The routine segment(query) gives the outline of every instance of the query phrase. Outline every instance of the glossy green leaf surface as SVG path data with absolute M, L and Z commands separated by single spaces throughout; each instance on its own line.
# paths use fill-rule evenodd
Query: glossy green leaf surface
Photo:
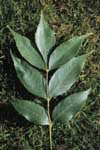
M 17 75 L 21 82 L 28 91 L 33 94 L 40 97 L 45 98 L 46 98 L 45 89 L 45 79 L 44 79 L 42 74 L 41 73 L 26 62 L 25 61 L 20 59 L 16 57 L 11 53 L 12 58 L 14 63 L 14 65 Z
M 23 116 L 29 121 L 35 124 L 42 125 L 48 125 L 49 123 L 47 114 L 44 108 L 38 104 L 36 104 L 36 103 L 24 100 L 20 100 L 14 99 L 16 100 L 12 100 L 10 101 L 12 105 L 13 105 L 17 112 Z
M 92 35 L 90 34 L 92 33 L 80 36 L 76 36 L 69 40 L 63 43 L 54 50 L 50 57 L 49 66 L 50 70 L 54 69 L 64 64 L 68 61 L 73 57 L 76 56 L 76 55 L 78 51 L 81 46 L 82 43 L 86 38 L 87 37 L 90 35 Z
M 50 98 L 55 97 L 64 93 L 68 91 L 70 88 L 75 82 L 78 78 L 81 72 L 81 71 L 83 68 L 86 58 L 87 55 L 80 55 L 82 56 L 72 58 L 69 62 L 61 66 L 54 74 L 51 79 L 49 83 L 49 94 Z
M 56 41 L 54 33 L 51 29 L 48 24 L 45 20 L 43 14 L 41 14 L 41 16 L 39 24 L 37 28 L 36 35 L 35 33 L 35 38 L 37 46 L 41 53 L 46 63 L 47 63 L 47 57 L 50 50 L 55 44 L 55 40 Z
M 89 90 L 73 94 L 74 95 L 69 96 L 63 100 L 59 103 L 58 104 L 55 108 L 53 112 L 52 117 L 54 122 L 65 123 L 66 123 L 70 120 L 71 120 L 74 115 L 78 112 L 79 112 L 81 108 L 86 100 L 90 92 L 90 88 Z
M 39 53 L 40 52 L 35 51 L 37 50 L 33 48 L 29 39 L 23 36 L 22 36 L 14 31 L 10 28 L 9 28 L 11 32 L 14 37 L 16 44 L 17 47 L 20 53 L 28 62 L 34 66 L 38 67 L 37 68 L 45 70 L 46 66 L 42 58 Z

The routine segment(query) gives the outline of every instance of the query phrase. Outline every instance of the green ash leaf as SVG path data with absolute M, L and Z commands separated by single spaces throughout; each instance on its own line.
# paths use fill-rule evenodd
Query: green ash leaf
M 56 39 L 54 33 L 51 29 L 48 24 L 45 20 L 43 14 L 41 14 L 40 22 L 39 23 L 35 36 L 36 43 L 38 48 L 42 55 L 47 65 L 47 61 L 48 55 L 50 50 L 55 44 Z
M 14 65 L 17 75 L 21 82 L 28 91 L 33 94 L 40 97 L 45 98 L 46 98 L 45 85 L 45 80 L 42 74 L 36 69 L 32 67 L 26 62 L 25 61 L 20 59 L 13 55 L 15 54 L 11 53 L 12 58 L 14 63 Z
M 82 56 L 72 58 L 69 62 L 63 65 L 55 72 L 50 81 L 49 86 L 49 94 L 50 98 L 55 97 L 64 93 L 68 91 L 78 78 L 85 63 L 85 62 L 87 55 L 80 55 Z
M 73 57 L 76 56 L 77 53 L 82 44 L 83 41 L 90 35 L 92 34 L 90 33 L 85 35 L 80 36 L 76 36 L 65 42 L 64 42 L 56 48 L 53 52 L 50 57 L 49 66 L 49 68 L 50 70 L 55 69 L 64 64 L 68 61 Z
M 58 104 L 54 109 L 53 112 L 52 117 L 54 122 L 57 123 L 57 122 L 62 123 L 68 123 L 69 119 L 70 121 L 74 115 L 78 112 L 79 112 L 86 100 L 90 92 L 90 89 L 88 89 L 88 90 L 73 94 L 73 95 L 67 97 L 59 103 Z
M 42 125 L 47 125 L 49 124 L 48 117 L 48 116 L 44 108 L 38 104 L 36 104 L 36 103 L 25 100 L 21 100 L 15 99 L 10 101 L 13 106 L 19 114 L 20 114 L 24 117 L 29 121 L 35 124 Z
M 42 58 L 39 53 L 40 52 L 35 51 L 37 50 L 33 48 L 29 39 L 24 36 L 22 36 L 14 31 L 9 27 L 8 27 L 14 37 L 16 44 L 17 47 L 21 55 L 31 64 L 36 67 L 40 69 L 46 70 L 46 66 Z

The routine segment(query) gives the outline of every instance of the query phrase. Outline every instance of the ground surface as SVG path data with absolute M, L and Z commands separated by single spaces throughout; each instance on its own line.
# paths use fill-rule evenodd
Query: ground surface
M 16 76 L 10 56 L 9 52 L 9 48 L 16 49 L 14 41 L 10 33 L 6 28 L 6 24 L 12 27 L 16 31 L 28 37 L 34 41 L 34 33 L 36 29 L 39 19 L 40 11 L 43 10 L 46 18 L 50 24 L 53 29 L 56 33 L 57 40 L 60 41 L 68 39 L 73 35 L 78 35 L 87 33 L 92 31 L 93 36 L 85 43 L 80 51 L 80 54 L 90 52 L 91 50 L 95 50 L 90 56 L 87 61 L 85 68 L 81 75 L 79 80 L 76 84 L 70 91 L 76 91 L 83 90 L 91 86 L 92 90 L 90 97 L 87 101 L 86 105 L 80 113 L 71 121 L 69 125 L 55 125 L 53 129 L 53 140 L 54 150 L 99 150 L 100 146 L 99 143 L 100 139 L 99 138 L 100 122 L 99 118 L 100 96 L 100 1 L 98 0 L 60 0 L 27 0 L 20 0 L 22 1 L 14 0 L 0 0 L 0 150 L 49 150 L 49 143 L 48 128 L 46 127 L 36 126 L 29 123 L 16 113 L 9 103 L 10 96 L 14 96 L 22 98 L 34 99 L 34 97 L 27 92 L 23 87 Z

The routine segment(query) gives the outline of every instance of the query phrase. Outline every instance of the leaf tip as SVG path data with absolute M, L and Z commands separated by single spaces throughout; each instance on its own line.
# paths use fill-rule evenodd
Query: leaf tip
M 8 24 L 7 27 L 14 37 L 15 39 L 15 35 L 18 34 L 12 29 L 11 28 Z
M 44 14 L 42 9 L 41 11 L 40 20 L 44 20 Z
M 91 32 L 86 34 L 87 37 L 93 35 L 93 33 Z
M 84 39 L 88 38 L 89 36 L 93 35 L 92 31 L 91 33 L 88 33 L 82 36 Z
M 10 26 L 9 25 L 6 26 L 9 30 Z
M 91 86 L 87 91 L 88 95 L 89 95 L 91 91 Z
M 13 31 L 9 25 L 7 25 L 7 27 L 12 34 Z
M 41 10 L 41 16 L 43 16 L 43 10 Z

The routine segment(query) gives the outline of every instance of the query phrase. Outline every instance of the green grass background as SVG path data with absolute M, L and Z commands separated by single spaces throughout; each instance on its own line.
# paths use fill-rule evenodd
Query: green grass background
M 35 98 L 25 90 L 19 81 L 16 75 L 9 52 L 10 48 L 16 49 L 15 44 L 13 38 L 10 33 L 6 27 L 8 25 L 21 34 L 28 36 L 34 43 L 34 34 L 39 21 L 40 13 L 42 9 L 44 11 L 45 17 L 56 34 L 57 40 L 60 42 L 68 39 L 74 35 L 78 35 L 87 33 L 92 32 L 93 34 L 83 45 L 78 54 L 87 53 L 93 50 L 95 51 L 90 55 L 88 59 L 84 70 L 80 76 L 79 81 L 74 85 L 70 91 L 70 93 L 76 91 L 80 91 L 90 87 L 93 89 L 87 101 L 85 106 L 80 113 L 78 113 L 68 125 L 64 124 L 65 125 L 58 124 L 54 126 L 53 131 L 53 142 L 54 150 L 99 150 L 100 146 L 100 137 L 99 133 L 100 127 L 100 71 L 100 0 L 42 0 L 0 0 L 0 150 L 49 150 L 49 138 L 48 127 L 36 126 L 28 122 L 23 118 L 17 114 L 9 103 L 10 96 L 15 96 L 20 98 L 33 99 Z

